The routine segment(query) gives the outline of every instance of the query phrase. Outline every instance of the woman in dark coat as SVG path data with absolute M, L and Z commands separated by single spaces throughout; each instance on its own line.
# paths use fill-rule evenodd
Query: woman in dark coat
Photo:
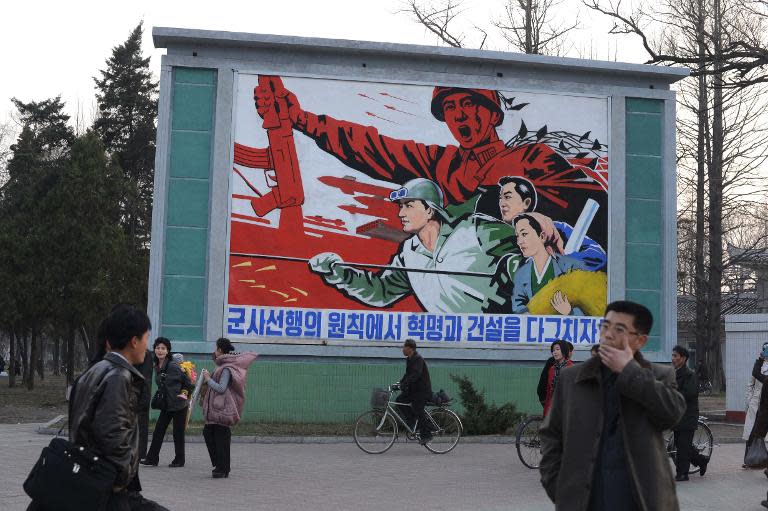
M 185 396 L 181 394 L 183 390 L 187 390 L 187 395 L 191 395 L 192 384 L 187 375 L 176 361 L 172 360 L 171 353 L 171 343 L 169 339 L 159 336 L 154 343 L 156 383 L 159 389 L 165 387 L 165 402 L 156 404 L 161 413 L 157 420 L 150 447 L 145 458 L 140 461 L 144 465 L 157 466 L 159 462 L 159 454 L 168 425 L 173 422 L 173 436 L 175 451 L 175 457 L 169 465 L 170 468 L 183 467 L 185 463 L 185 432 L 187 412 L 189 404 Z
M 752 376 L 762 384 L 762 387 L 758 409 L 755 421 L 746 444 L 746 449 L 748 450 L 753 441 L 763 441 L 768 432 L 768 394 L 766 382 L 768 381 L 768 376 L 764 371 L 763 367 L 766 360 L 764 354 L 768 349 L 768 343 L 763 345 L 763 350 L 758 358 L 757 358 L 753 367 Z M 755 466 L 754 468 L 764 468 L 761 466 Z
M 537 391 L 539 398 L 544 410 L 542 415 L 546 416 L 550 408 L 555 389 L 559 378 L 560 371 L 566 367 L 574 365 L 570 358 L 572 346 L 568 341 L 558 340 L 552 343 L 550 347 L 552 356 L 546 363 L 541 375 Z

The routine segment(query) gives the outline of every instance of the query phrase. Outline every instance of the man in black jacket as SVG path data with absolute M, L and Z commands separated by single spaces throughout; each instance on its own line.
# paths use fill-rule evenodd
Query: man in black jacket
M 697 428 L 698 418 L 698 391 L 696 375 L 687 365 L 689 353 L 685 347 L 677 345 L 673 348 L 672 357 L 672 363 L 676 371 L 677 390 L 682 394 L 686 402 L 686 410 L 682 418 L 673 430 L 677 452 L 675 463 L 677 472 L 676 481 L 687 481 L 691 463 L 700 467 L 700 476 L 704 475 L 707 469 L 708 459 L 696 451 L 692 444 L 694 434 Z
M 400 403 L 410 403 L 411 407 L 405 406 L 401 408 L 409 425 L 413 423 L 415 417 L 418 421 L 418 426 L 420 437 L 420 443 L 423 445 L 431 441 L 432 435 L 424 409 L 426 404 L 432 397 L 431 381 L 427 365 L 423 358 L 416 350 L 416 344 L 414 340 L 408 338 L 404 343 L 402 351 L 407 359 L 405 375 L 400 380 L 399 385 L 402 392 L 396 400 Z
M 76 382 L 69 408 L 69 425 L 70 441 L 95 453 L 115 467 L 117 471 L 112 494 L 105 508 L 110 511 L 125 511 L 139 509 L 165 509 L 146 499 L 132 499 L 127 488 L 138 471 L 138 442 L 137 401 L 145 380 L 134 366 L 143 363 L 146 352 L 151 324 L 145 312 L 133 306 L 123 305 L 114 309 L 103 325 L 104 347 L 109 351 L 103 358 L 92 365 Z M 28 510 L 41 511 L 41 507 L 33 501 Z
M 148 434 L 151 392 L 153 369 L 153 356 L 152 352 L 148 350 L 142 363 L 134 366 L 142 375 L 144 379 L 144 384 L 138 396 L 137 403 L 138 407 L 137 411 L 139 431 L 139 453 L 140 459 L 146 457 L 148 445 Z

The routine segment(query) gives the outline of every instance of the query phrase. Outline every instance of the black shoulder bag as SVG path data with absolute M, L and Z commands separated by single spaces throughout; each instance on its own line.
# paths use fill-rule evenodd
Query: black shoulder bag
M 166 370 L 162 370 L 160 373 L 160 380 L 156 391 L 151 400 L 150 405 L 152 409 L 161 410 L 166 410 L 168 405 L 168 399 L 166 383 Z
M 44 509 L 55 509 L 63 511 L 99 511 L 104 510 L 113 489 L 117 474 L 116 468 L 109 462 L 82 447 L 78 447 L 64 438 L 56 437 L 44 448 L 38 460 L 23 485 L 25 492 Z
M 61 437 L 55 437 L 47 447 L 43 448 L 41 455 L 23 484 L 25 492 L 44 509 L 54 509 L 64 511 L 103 511 L 112 493 L 118 470 L 113 464 L 82 447 L 76 445 Z M 76 381 L 70 394 L 70 404 L 73 400 L 76 387 Z

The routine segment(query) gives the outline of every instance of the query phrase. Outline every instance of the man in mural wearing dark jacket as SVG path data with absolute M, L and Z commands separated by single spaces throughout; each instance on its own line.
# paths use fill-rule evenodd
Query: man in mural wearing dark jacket
M 409 424 L 413 424 L 414 419 L 418 419 L 418 427 L 420 435 L 420 443 L 424 445 L 430 441 L 432 436 L 425 410 L 425 406 L 432 396 L 431 382 L 428 367 L 422 356 L 416 350 L 416 342 L 412 339 L 407 339 L 404 343 L 402 351 L 406 358 L 406 372 L 399 382 L 401 393 L 396 400 L 400 403 L 410 403 L 411 407 L 405 406 L 401 407 L 406 420 Z
M 692 442 L 698 421 L 698 392 L 696 375 L 687 365 L 689 354 L 688 349 L 678 345 L 673 348 L 671 360 L 676 372 L 676 381 L 678 390 L 686 400 L 686 411 L 679 423 L 674 427 L 674 436 L 676 448 L 676 481 L 687 481 L 691 463 L 700 468 L 700 475 L 704 475 L 707 469 L 708 459 L 695 450 Z

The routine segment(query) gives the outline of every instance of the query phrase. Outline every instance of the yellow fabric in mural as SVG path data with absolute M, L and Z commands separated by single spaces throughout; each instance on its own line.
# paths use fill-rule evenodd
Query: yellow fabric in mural
M 542 315 L 557 315 L 558 313 L 551 305 L 552 298 L 557 291 L 561 291 L 567 296 L 568 300 L 573 307 L 578 307 L 588 316 L 603 316 L 607 302 L 607 274 L 603 272 L 596 272 L 580 270 L 573 270 L 552 280 L 533 296 L 528 304 L 528 310 L 531 314 Z

